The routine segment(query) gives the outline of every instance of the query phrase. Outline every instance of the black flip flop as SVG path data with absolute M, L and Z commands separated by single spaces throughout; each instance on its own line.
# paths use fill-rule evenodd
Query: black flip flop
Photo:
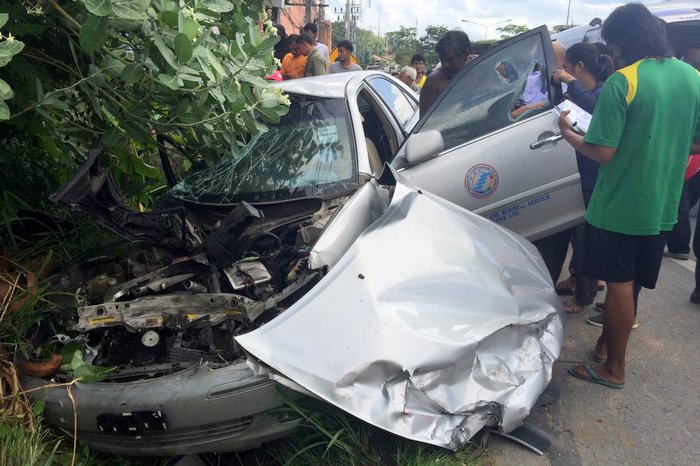
M 580 364 L 580 366 L 584 368 L 588 374 L 588 377 L 579 374 L 573 370 L 573 366 L 568 369 L 568 372 L 573 376 L 578 379 L 597 384 L 610 388 L 617 389 L 621 389 L 624 387 L 624 383 L 616 383 L 608 381 L 602 378 L 595 372 L 590 364 Z

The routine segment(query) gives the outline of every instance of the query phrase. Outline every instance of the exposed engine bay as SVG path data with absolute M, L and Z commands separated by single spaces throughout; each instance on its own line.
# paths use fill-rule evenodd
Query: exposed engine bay
M 53 336 L 56 341 L 64 344 L 70 341 L 82 343 L 86 363 L 99 366 L 118 366 L 107 378 L 114 379 L 161 375 L 206 361 L 213 365 L 231 363 L 242 355 L 234 338 L 273 318 L 294 302 L 321 278 L 324 269 L 310 270 L 308 264 L 309 252 L 324 226 L 339 206 L 337 200 L 319 203 L 322 207 L 310 215 L 299 218 L 299 210 L 289 219 L 275 211 L 276 218 L 266 218 L 263 212 L 243 202 L 215 225 L 215 229 L 202 235 L 205 239 L 195 254 L 180 256 L 157 246 L 145 246 L 124 259 L 103 264 L 103 271 L 80 287 L 76 292 L 77 315 L 63 322 L 65 332 Z

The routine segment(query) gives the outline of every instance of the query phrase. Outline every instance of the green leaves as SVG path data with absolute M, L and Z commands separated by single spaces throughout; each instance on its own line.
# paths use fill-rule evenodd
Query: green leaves
M 147 10 L 150 5 L 150 0 L 111 0 L 112 8 L 112 14 L 118 18 L 132 20 L 143 20 L 148 19 Z
M 2 79 L 0 79 L 0 100 L 7 100 L 11 99 L 14 95 L 14 91 L 10 88 L 9 84 Z
M 32 413 L 36 416 L 40 416 L 43 414 L 45 407 L 45 400 L 39 399 L 32 404 Z
M 121 79 L 123 79 L 125 83 L 131 84 L 135 83 L 139 81 L 143 78 L 144 74 L 143 67 L 139 64 L 133 63 L 124 67 L 121 74 Z
M 148 18 L 147 11 L 150 5 L 150 0 L 83 0 L 86 9 L 93 15 L 102 17 L 109 16 L 113 16 L 120 19 L 131 20 L 144 20 Z
M 159 74 L 157 79 L 161 84 L 170 89 L 174 91 L 179 90 L 179 85 L 176 77 L 166 74 Z
M 13 37 L 10 32 L 3 40 L 0 35 L 0 67 L 4 67 L 10 63 L 13 57 L 23 50 L 24 44 Z M 15 94 L 7 82 L 0 78 L 0 121 L 7 120 L 10 118 L 10 110 L 8 106 L 4 101 L 13 98 Z M 6 13 L 0 13 L 0 27 L 2 27 L 9 21 L 9 15 Z
M 162 57 L 172 69 L 177 69 L 177 64 L 176 57 L 172 50 L 168 47 L 160 34 L 156 33 L 153 36 L 153 42 L 160 53 Z
M 86 52 L 94 52 L 103 47 L 107 40 L 109 31 L 108 29 L 109 19 L 105 16 L 101 16 L 89 15 L 87 19 L 81 28 L 79 38 L 80 45 Z
M 90 148 L 100 144 L 109 155 L 116 180 L 123 192 L 133 192 L 138 187 L 160 183 L 152 179 L 158 175 L 154 134 L 166 134 L 179 142 L 184 149 L 185 163 L 199 166 L 236 153 L 249 135 L 265 130 L 264 123 L 275 123 L 288 111 L 280 92 L 272 92 L 263 78 L 272 71 L 272 48 L 279 39 L 267 23 L 261 0 L 238 1 L 226 0 L 74 0 L 64 3 L 65 13 L 46 7 L 41 18 L 18 9 L 25 16 L 9 23 L 6 13 L 0 13 L 0 24 L 42 24 L 41 33 L 34 32 L 32 42 L 40 53 L 31 53 L 21 65 L 10 59 L 24 47 L 20 41 L 0 40 L 0 65 L 11 63 L 12 87 L 24 90 L 15 95 L 7 84 L 0 79 L 0 118 L 9 119 L 10 109 L 3 99 L 13 98 L 24 115 L 13 122 L 26 139 L 18 142 L 15 158 L 22 159 L 23 145 L 43 153 L 36 160 L 54 160 L 63 156 L 62 169 L 83 159 Z M 0 145 L 6 153 L 4 134 L 11 134 L 0 125 Z M 50 163 L 39 172 L 52 174 Z M 36 56 L 52 58 L 38 61 Z
M 24 47 L 23 43 L 17 40 L 12 40 L 6 39 L 0 43 L 0 67 L 6 66 L 12 59 L 12 57 L 18 54 L 22 51 Z
M 195 20 L 191 19 L 186 19 L 182 18 L 184 19 L 178 25 L 180 32 L 186 34 L 190 39 L 194 40 L 200 32 L 200 27 L 199 23 Z
M 192 58 L 193 50 L 192 43 L 190 39 L 187 34 L 182 33 L 178 33 L 174 40 L 175 52 L 178 61 L 183 64 L 188 62 Z
M 203 4 L 205 8 L 211 11 L 220 13 L 224 13 L 232 11 L 234 6 L 232 1 L 228 0 L 204 0 Z
M 99 16 L 106 16 L 110 14 L 112 10 L 111 0 L 84 0 L 84 3 L 87 10 L 94 15 Z
M 9 107 L 5 103 L 4 101 L 0 101 L 0 120 L 8 120 L 10 116 L 10 112 Z
M 73 347 L 71 346 L 68 351 L 64 351 L 61 353 L 68 353 L 65 355 L 70 357 L 70 363 L 62 365 L 64 369 L 72 371 L 75 378 L 80 378 L 82 382 L 86 383 L 102 381 L 109 372 L 115 371 L 116 367 L 111 367 L 95 366 L 87 364 L 83 359 L 83 355 L 81 350 L 75 349 L 71 356 L 70 351 Z
M 178 12 L 174 11 L 163 11 L 160 15 L 160 19 L 163 24 L 173 28 L 178 26 Z

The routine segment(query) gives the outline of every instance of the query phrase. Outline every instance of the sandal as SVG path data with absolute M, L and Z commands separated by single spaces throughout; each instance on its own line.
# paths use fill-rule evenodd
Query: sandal
M 568 371 L 572 376 L 581 380 L 601 385 L 609 388 L 618 389 L 622 389 L 624 386 L 624 382 L 620 383 L 612 382 L 602 378 L 600 375 L 598 375 L 590 364 L 578 364 L 580 365 L 575 365 L 569 368 Z M 587 374 L 582 374 L 575 370 L 576 366 L 580 366 Z

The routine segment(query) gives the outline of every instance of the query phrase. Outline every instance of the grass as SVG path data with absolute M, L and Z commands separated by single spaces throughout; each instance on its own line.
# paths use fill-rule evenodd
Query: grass
M 481 464 L 483 451 L 475 444 L 469 443 L 455 452 L 402 438 L 372 426 L 327 403 L 308 398 L 300 401 L 286 400 L 287 408 L 303 419 L 301 427 L 289 438 L 271 447 L 268 451 L 277 464 L 288 466 L 300 465 L 319 466 L 330 464 L 354 466 L 381 466 L 385 465 L 408 466 L 449 466 L 453 465 L 468 466 Z
M 125 243 L 83 214 L 74 215 L 67 220 L 34 211 L 31 206 L 12 194 L 7 192 L 0 195 L 0 253 L 5 261 L 0 261 L 0 268 L 19 265 L 24 268 L 37 267 L 36 261 L 44 257 L 50 252 L 53 256 L 47 272 L 106 251 L 119 251 L 115 246 Z M 11 263 L 6 263 L 8 257 L 12 259 Z
M 19 216 L 20 209 L 32 210 L 20 199 L 6 192 L 0 195 L 0 466 L 51 465 L 104 465 L 159 464 L 150 459 L 140 463 L 135 459 L 99 454 L 81 446 L 74 453 L 72 441 L 55 435 L 41 423 L 42 407 L 36 404 L 32 406 L 21 390 L 14 362 L 14 355 L 19 353 L 27 357 L 46 357 L 41 348 L 34 347 L 30 339 L 51 312 L 50 299 L 61 293 L 49 292 L 52 271 L 81 258 L 90 257 L 98 251 L 107 249 L 114 238 L 92 222 L 81 219 L 65 222 L 45 216 L 31 218 Z M 28 223 L 37 231 L 29 238 L 23 230 Z
M 21 465 L 26 466 L 51 465 L 58 460 L 58 455 L 57 451 L 61 444 L 61 440 L 54 439 L 47 430 L 40 428 L 29 429 L 20 424 L 11 425 L 0 423 L 0 466 L 17 466 Z
M 39 420 L 34 427 L 29 427 L 25 424 L 13 422 L 17 419 L 9 419 L 10 423 L 5 422 L 6 418 L 0 413 L 0 466 L 67 466 L 71 465 L 90 466 L 129 466 L 133 465 L 154 466 L 173 464 L 172 458 L 150 458 L 129 457 L 105 454 L 93 451 L 86 446 L 78 445 L 77 449 L 73 451 L 73 441 L 57 435 L 43 425 Z

